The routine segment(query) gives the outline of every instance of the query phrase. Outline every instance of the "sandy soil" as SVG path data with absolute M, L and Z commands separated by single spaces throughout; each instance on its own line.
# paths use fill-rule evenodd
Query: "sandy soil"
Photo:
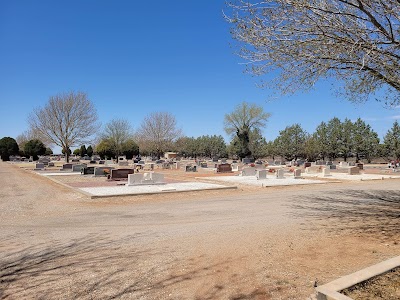
M 400 299 L 400 268 L 396 268 L 388 272 L 380 275 L 358 284 L 341 292 L 343 294 L 355 300 L 396 300 Z
M 399 254 L 400 197 L 399 180 L 271 188 L 241 187 L 237 190 L 195 192 L 176 194 L 114 198 L 92 199 L 41 176 L 6 163 L 0 163 L 0 299 L 11 299 L 307 299 L 313 291 L 314 283 L 322 284 Z

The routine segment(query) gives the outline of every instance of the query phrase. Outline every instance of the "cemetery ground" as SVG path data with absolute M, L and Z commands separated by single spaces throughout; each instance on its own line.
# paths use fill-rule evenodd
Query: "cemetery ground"
M 236 189 L 201 191 L 93 199 L 68 187 L 78 184 L 74 176 L 59 176 L 63 185 L 8 163 L 0 163 L 0 298 L 5 299 L 251 299 L 307 299 L 314 290 L 314 283 L 322 284 L 399 254 L 400 196 L 399 179 L 364 181 L 343 181 L 339 183 L 262 188 L 258 186 L 241 185 Z M 182 181 L 210 175 L 196 173 L 183 175 L 179 172 L 166 171 L 170 181 Z M 96 186 L 99 178 L 91 178 L 86 181 Z

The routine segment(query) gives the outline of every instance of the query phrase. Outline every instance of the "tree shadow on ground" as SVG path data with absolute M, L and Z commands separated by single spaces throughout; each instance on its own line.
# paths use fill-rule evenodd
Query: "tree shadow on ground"
M 164 291 L 185 284 L 190 286 L 191 282 L 209 277 L 207 282 L 213 282 L 209 278 L 215 275 L 216 270 L 222 270 L 228 266 L 235 263 L 231 258 L 215 263 L 199 264 L 188 267 L 184 272 L 176 271 L 178 266 L 183 264 L 177 258 L 165 259 L 165 252 L 172 254 L 173 250 L 167 249 L 135 249 L 133 242 L 137 236 L 128 236 L 123 239 L 113 240 L 98 235 L 73 240 L 68 242 L 55 242 L 50 247 L 48 243 L 39 244 L 12 252 L 4 253 L 0 256 L 0 299 L 23 299 L 27 298 L 44 299 L 131 299 L 144 298 L 149 299 L 162 298 Z M 195 299 L 208 299 L 221 298 L 222 295 L 226 296 L 227 290 L 223 285 L 216 286 Z M 260 294 L 267 295 L 267 293 L 256 289 L 247 293 L 234 294 L 223 298 L 232 299 L 269 299 L 269 297 L 260 298 Z M 121 247 L 127 239 L 129 246 Z
M 393 237 L 399 235 L 400 218 L 400 191 L 396 190 L 376 190 L 372 191 L 356 190 L 347 190 L 343 191 L 336 191 L 323 195 L 310 195 L 303 197 L 296 198 L 291 202 L 290 206 L 296 210 L 292 217 L 309 217 L 315 220 L 324 221 L 330 220 L 332 223 L 327 225 L 328 229 L 333 231 L 340 230 L 350 230 L 352 233 L 361 234 L 369 233 L 374 234 L 384 232 L 386 237 Z

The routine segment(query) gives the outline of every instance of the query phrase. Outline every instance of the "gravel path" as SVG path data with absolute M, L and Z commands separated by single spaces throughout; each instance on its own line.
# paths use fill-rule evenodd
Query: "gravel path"
M 116 198 L 91 199 L 38 175 L 5 163 L 0 164 L 0 298 L 9 299 L 305 299 L 312 293 L 315 279 L 321 284 L 399 254 L 399 200 L 398 180 L 268 188 L 242 187 L 236 190 L 209 191 Z

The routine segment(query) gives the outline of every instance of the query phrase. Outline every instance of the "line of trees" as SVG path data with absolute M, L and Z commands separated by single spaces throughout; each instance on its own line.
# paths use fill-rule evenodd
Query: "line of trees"
M 343 121 L 337 118 L 319 124 L 314 133 L 308 133 L 298 124 L 288 126 L 280 132 L 278 137 L 272 141 L 266 141 L 261 130 L 265 127 L 270 115 L 260 106 L 245 102 L 240 104 L 230 113 L 224 116 L 224 129 L 232 137 L 228 146 L 222 136 L 206 135 L 199 137 L 185 137 L 177 126 L 176 119 L 172 114 L 163 112 L 152 113 L 146 116 L 136 133 L 128 121 L 121 119 L 112 119 L 98 135 L 95 147 L 87 146 L 83 142 L 94 138 L 94 133 L 98 132 L 97 114 L 93 105 L 84 93 L 69 92 L 51 97 L 44 108 L 35 109 L 29 118 L 30 130 L 18 136 L 17 141 L 10 137 L 0 138 L 0 154 L 5 161 L 12 155 L 37 156 L 51 153 L 51 149 L 45 145 L 60 145 L 67 161 L 71 152 L 70 147 L 80 147 L 73 152 L 79 156 L 98 154 L 102 157 L 115 157 L 123 155 L 130 159 L 139 154 L 160 157 L 165 151 L 174 151 L 185 157 L 232 157 L 241 158 L 248 157 L 259 158 L 280 156 L 287 160 L 305 158 L 309 160 L 328 159 L 332 160 L 341 158 L 346 160 L 350 157 L 355 157 L 357 161 L 363 159 L 370 161 L 375 157 L 383 157 L 393 159 L 400 159 L 400 126 L 396 120 L 381 144 L 376 132 L 360 118 L 353 122 L 347 118 Z M 88 125 L 87 120 L 94 123 Z M 85 125 L 90 127 L 84 130 Z

